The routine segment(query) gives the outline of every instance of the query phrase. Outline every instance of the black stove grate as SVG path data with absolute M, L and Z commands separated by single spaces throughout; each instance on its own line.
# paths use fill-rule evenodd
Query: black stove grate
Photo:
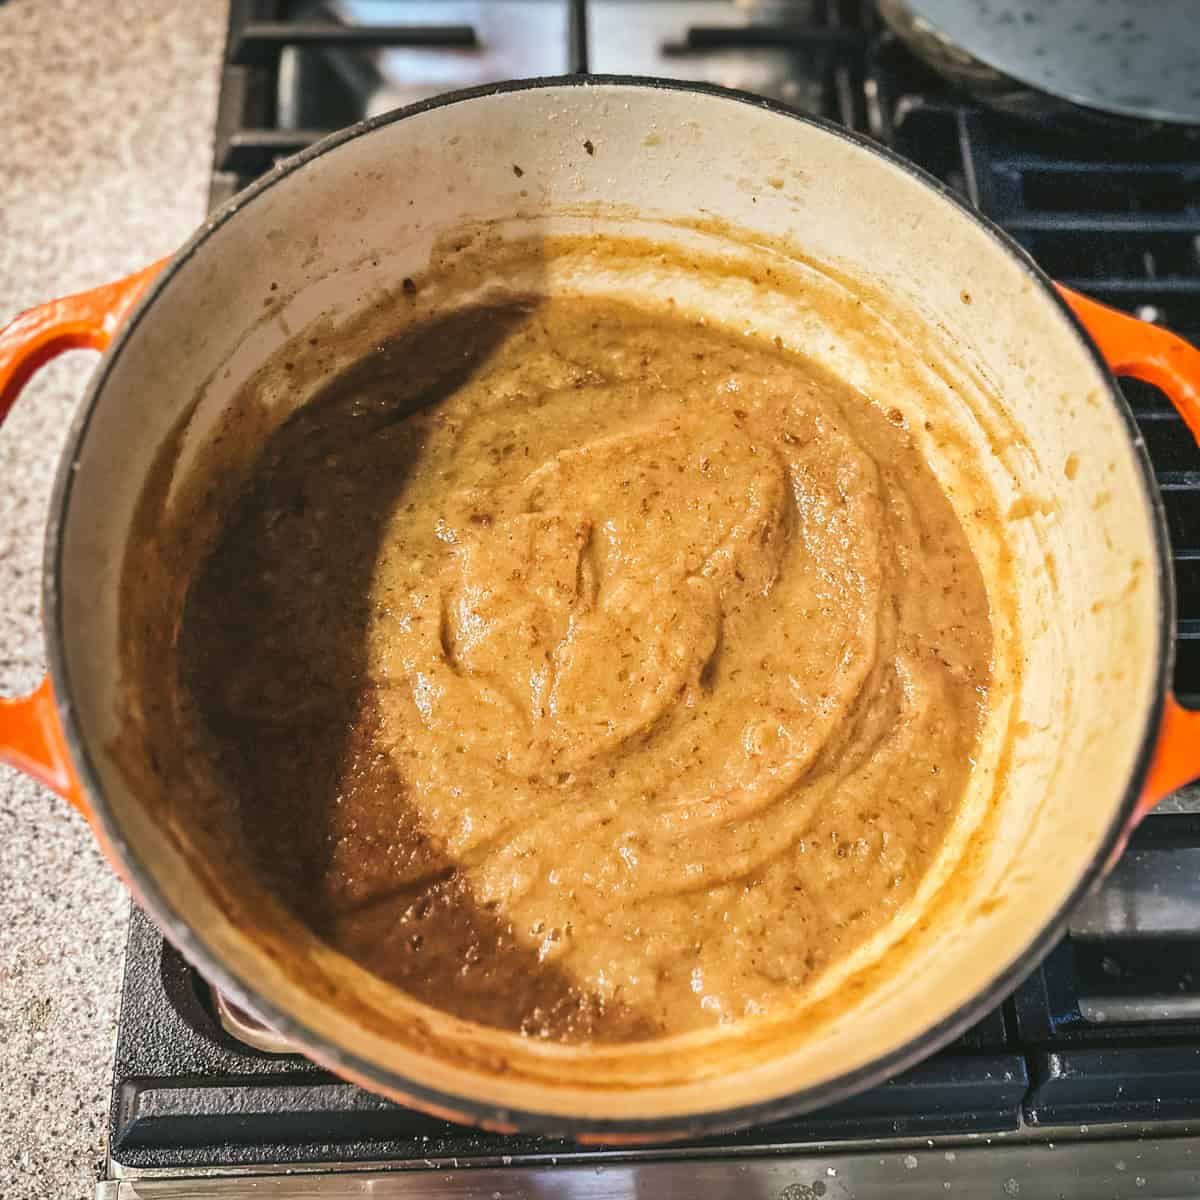
M 1008 230 L 1051 274 L 1086 293 L 1200 341 L 1200 139 L 1190 136 L 1140 138 L 1057 134 L 983 110 L 945 84 L 880 27 L 868 0 L 764 0 L 750 5 L 593 0 L 523 0 L 557 66 L 524 74 L 629 68 L 605 60 L 600 30 L 656 12 L 658 73 L 713 79 L 732 62 L 749 73 L 728 82 L 753 87 L 866 133 L 920 163 Z M 1078 914 L 1070 934 L 1004 1005 L 957 1043 L 898 1079 L 823 1113 L 707 1143 L 710 1148 L 786 1146 L 881 1136 L 932 1136 L 1072 1124 L 1100 1128 L 1118 1122 L 1200 1117 L 1200 816 L 1168 810 L 1145 822 L 1103 892 Z M 117 1051 L 111 1134 L 112 1157 L 127 1167 L 331 1161 L 513 1162 L 604 1154 L 548 1140 L 476 1133 L 398 1108 L 337 1080 L 299 1057 L 266 1055 L 243 1046 L 219 1029 L 205 986 L 139 913 L 132 920 Z M 211 195 L 215 206 L 284 156 L 367 114 L 360 86 L 366 70 L 354 55 L 392 50 L 461 56 L 481 82 L 489 49 L 485 5 L 344 1 L 374 23 L 345 24 L 330 3 L 232 0 Z M 1179 595 L 1178 692 L 1200 700 L 1200 454 L 1174 410 L 1154 388 L 1129 382 L 1127 393 L 1157 471 L 1168 515 Z

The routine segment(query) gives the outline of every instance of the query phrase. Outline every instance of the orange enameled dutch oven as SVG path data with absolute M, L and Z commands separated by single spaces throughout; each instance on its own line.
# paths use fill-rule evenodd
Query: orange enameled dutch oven
M 1112 376 L 1131 375 L 1161 387 L 1200 436 L 1200 353 L 1178 338 L 1054 286 L 1009 238 L 912 165 L 850 133 L 755 97 L 670 81 L 591 77 L 518 82 L 442 97 L 351 127 L 281 165 L 215 213 L 177 254 L 122 281 L 21 313 L 0 335 L 0 416 L 40 364 L 73 346 L 103 353 L 64 451 L 46 537 L 44 608 L 49 677 L 32 695 L 0 705 L 0 757 L 69 799 L 82 813 L 139 902 L 212 984 L 330 1069 L 403 1103 L 496 1129 L 533 1129 L 603 1140 L 666 1138 L 766 1120 L 826 1104 L 896 1073 L 946 1042 L 995 1005 L 1059 937 L 1071 908 L 1098 879 L 1156 800 L 1200 774 L 1200 718 L 1170 697 L 1174 628 L 1172 571 L 1160 498 L 1137 428 Z M 312 324 L 350 316 L 364 297 L 423 269 L 449 232 L 478 225 L 526 235 L 568 227 L 644 237 L 727 257 L 766 255 L 807 282 L 789 295 L 711 287 L 715 315 L 751 327 L 786 326 L 793 344 L 910 415 L 932 405 L 958 428 L 1005 516 L 1002 544 L 974 541 L 994 605 L 997 686 L 969 792 L 964 835 L 930 882 L 929 904 L 805 1020 L 740 1025 L 632 1046 L 554 1046 L 450 1018 L 406 997 L 293 929 L 269 938 L 208 887 L 180 829 L 169 827 L 112 753 L 128 705 L 121 676 L 119 583 L 134 512 L 150 469 L 185 412 L 193 413 L 188 437 L 201 444 L 238 388 L 273 353 Z M 659 280 L 645 274 L 590 282 L 613 295 L 710 288 L 705 278 Z M 849 296 L 864 317 L 849 331 L 835 317 Z M 932 440 L 925 449 L 939 474 L 956 469 Z

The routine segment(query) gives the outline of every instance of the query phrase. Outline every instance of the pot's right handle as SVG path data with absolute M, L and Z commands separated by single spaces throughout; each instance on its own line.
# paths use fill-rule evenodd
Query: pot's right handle
M 1134 377 L 1159 387 L 1171 400 L 1195 438 L 1200 442 L 1200 351 L 1179 336 L 1104 305 L 1059 285 L 1060 293 L 1091 336 L 1114 374 Z M 1134 818 L 1139 821 L 1159 800 L 1184 785 L 1200 777 L 1200 712 L 1182 707 L 1171 693 L 1167 694 L 1157 746 Z
M 40 366 L 68 349 L 87 348 L 103 351 L 126 316 L 163 265 L 165 259 L 119 281 L 46 303 L 21 313 L 0 330 L 0 420 L 1 424 L 24 386 Z M 25 772 L 70 801 L 88 816 L 84 795 L 73 772 L 57 712 L 51 684 L 47 676 L 31 694 L 19 699 L 0 698 L 0 760 Z

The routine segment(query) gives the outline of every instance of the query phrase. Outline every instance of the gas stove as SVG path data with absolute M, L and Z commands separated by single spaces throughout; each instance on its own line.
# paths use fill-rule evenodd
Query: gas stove
M 1169 1196 L 1200 1193 L 1200 791 L 1188 788 L 1146 819 L 1114 873 L 1074 917 L 1067 937 L 1001 1007 L 943 1052 L 870 1092 L 809 1116 L 702 1142 L 630 1150 L 476 1132 L 398 1107 L 341 1081 L 296 1054 L 214 994 L 138 911 L 131 920 L 115 1067 L 108 1165 L 99 1200 L 261 1195 L 274 1197 L 767 1196 L 790 1200 L 858 1195 Z M 338 127 L 438 92 L 504 78 L 586 70 L 697 79 L 758 92 L 862 131 L 920 163 L 1009 230 L 1056 279 L 1200 342 L 1200 133 L 1092 135 L 1051 131 L 982 109 L 920 64 L 880 24 L 868 0 L 430 0 L 339 0 L 335 3 L 232 0 L 210 199 L 215 207 L 272 165 Z M 1163 488 L 1174 552 L 1180 616 L 1175 686 L 1184 702 L 1200 703 L 1200 454 L 1174 410 L 1154 388 L 1130 382 L 1127 391 Z

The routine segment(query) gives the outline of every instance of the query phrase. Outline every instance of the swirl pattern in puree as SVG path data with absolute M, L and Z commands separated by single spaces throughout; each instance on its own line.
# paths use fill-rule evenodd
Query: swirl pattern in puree
M 460 314 L 441 328 L 407 335 L 294 417 L 276 441 L 207 570 L 218 586 L 195 588 L 185 632 L 202 652 L 193 661 L 227 664 L 219 683 L 197 665 L 192 680 L 210 725 L 254 744 L 232 760 L 244 786 L 265 795 L 271 776 L 246 767 L 298 720 L 314 731 L 288 773 L 294 825 L 281 870 L 278 846 L 254 822 L 279 822 L 271 801 L 242 808 L 250 843 L 328 940 L 403 987 L 474 1019 L 554 1038 L 645 1038 L 779 1011 L 908 901 L 960 807 L 987 696 L 991 639 L 985 586 L 959 523 L 900 417 L 776 344 L 608 300 L 567 298 Z M 268 605 L 289 624 L 268 655 L 240 655 L 204 595 L 229 594 L 221 575 L 248 572 L 261 580 L 243 602 L 250 627 Z

